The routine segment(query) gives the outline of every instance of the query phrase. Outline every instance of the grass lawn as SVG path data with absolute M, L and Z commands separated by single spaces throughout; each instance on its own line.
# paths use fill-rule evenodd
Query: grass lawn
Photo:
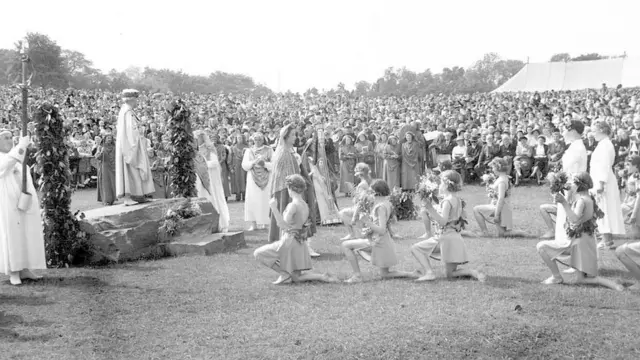
M 2 359 L 447 359 L 552 359 L 556 358 L 623 359 L 640 359 L 640 294 L 583 286 L 544 286 L 538 283 L 550 275 L 535 251 L 536 236 L 544 230 L 537 206 L 550 200 L 546 187 L 515 188 L 512 192 L 516 227 L 533 235 L 528 239 L 466 239 L 471 266 L 483 269 L 490 276 L 485 284 L 469 280 L 440 280 L 420 285 L 407 280 L 369 281 L 359 284 L 315 284 L 271 286 L 276 274 L 254 261 L 252 251 L 266 241 L 266 231 L 246 233 L 248 247 L 237 252 L 207 257 L 184 257 L 115 265 L 103 268 L 78 268 L 47 271 L 43 280 L 12 288 L 5 276 L 0 286 L 0 355 Z M 343 279 L 350 275 L 350 267 L 339 251 L 339 240 L 346 232 L 341 227 L 323 227 L 311 241 L 314 248 L 324 255 L 313 263 L 316 271 L 332 273 Z M 396 230 L 406 239 L 398 241 L 402 269 L 413 270 L 418 266 L 407 250 L 423 230 L 419 221 L 401 222 Z M 630 279 L 612 252 L 601 251 L 601 274 L 630 283 Z M 469 207 L 488 201 L 482 187 L 468 187 L 463 194 Z M 95 189 L 74 194 L 74 207 L 84 209 L 95 206 Z M 243 228 L 243 203 L 230 202 L 232 228 Z M 362 264 L 364 276 L 369 280 L 377 277 L 370 265 Z M 478 230 L 475 222 L 471 221 L 471 231 Z M 347 199 L 340 199 L 341 205 L 349 204 Z

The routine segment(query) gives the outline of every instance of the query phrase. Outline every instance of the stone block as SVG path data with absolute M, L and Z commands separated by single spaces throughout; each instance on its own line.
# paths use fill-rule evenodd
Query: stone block
M 244 237 L 244 232 L 229 232 L 227 233 L 219 233 L 182 239 L 163 244 L 166 254 L 171 256 L 190 255 L 211 255 L 224 252 L 232 251 L 247 246 Z
M 203 239 L 218 231 L 219 215 L 209 201 L 204 198 L 195 198 L 190 200 L 200 208 L 202 214 L 196 217 L 185 220 L 183 225 L 174 236 L 169 236 L 160 230 L 162 219 L 169 209 L 174 209 L 187 200 L 179 198 L 174 199 L 159 199 L 148 203 L 131 206 L 118 205 L 100 208 L 85 212 L 85 218 L 80 221 L 81 230 L 91 235 L 91 240 L 96 249 L 96 254 L 90 261 L 96 262 L 106 259 L 113 261 L 126 261 L 157 254 L 161 243 L 188 241 L 192 239 Z M 242 243 L 245 238 L 242 234 Z

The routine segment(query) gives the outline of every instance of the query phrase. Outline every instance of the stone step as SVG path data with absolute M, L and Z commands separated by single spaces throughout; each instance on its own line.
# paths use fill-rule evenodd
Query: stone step
M 181 239 L 178 241 L 161 244 L 166 254 L 171 256 L 190 255 L 210 255 L 235 250 L 246 246 L 243 230 L 238 232 L 233 232 L 209 234 L 203 236 L 199 236 L 188 239 Z

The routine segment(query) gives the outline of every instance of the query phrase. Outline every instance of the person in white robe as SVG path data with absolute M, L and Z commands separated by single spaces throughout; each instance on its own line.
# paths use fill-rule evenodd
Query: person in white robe
M 253 135 L 253 139 L 254 145 L 245 151 L 242 162 L 242 167 L 247 173 L 244 213 L 245 221 L 253 223 L 247 231 L 253 231 L 257 229 L 265 229 L 270 222 L 269 214 L 270 210 L 269 202 L 270 198 L 269 189 L 269 180 L 272 169 L 272 165 L 271 160 L 273 156 L 273 149 L 265 144 L 265 139 L 263 134 L 258 132 Z
M 194 134 L 197 142 L 198 150 L 195 161 L 196 173 L 197 173 L 196 188 L 198 197 L 203 197 L 209 200 L 219 214 L 218 228 L 220 232 L 228 232 L 230 221 L 230 216 L 228 207 L 222 184 L 221 169 L 215 147 L 206 134 L 202 131 L 196 131 Z
M 10 131 L 1 131 L 0 136 L 0 198 L 2 202 L 0 209 L 0 272 L 10 276 L 10 282 L 14 285 L 21 285 L 21 279 L 40 279 L 30 270 L 37 269 L 46 269 L 44 234 L 38 197 L 30 173 L 27 171 L 27 191 L 32 194 L 30 206 L 26 211 L 18 210 L 18 203 L 22 190 L 22 165 L 27 149 L 31 142 L 28 136 L 20 138 L 18 143 L 14 148 L 12 135 Z
M 597 248 L 613 248 L 614 244 L 612 238 L 612 234 L 625 235 L 625 229 L 619 190 L 617 180 L 613 171 L 613 167 L 616 154 L 615 149 L 609 137 L 612 132 L 610 125 L 603 121 L 598 121 L 593 124 L 594 137 L 598 144 L 592 154 L 589 166 L 594 185 L 592 190 L 595 194 L 596 201 L 598 205 L 604 212 L 604 218 L 597 220 L 598 232 L 602 235 L 602 239 Z
M 139 121 L 134 111 L 139 93 L 135 90 L 130 89 L 123 91 L 122 97 L 124 102 L 118 115 L 116 145 L 116 193 L 118 198 L 125 198 L 125 205 L 133 205 L 140 203 L 147 202 L 146 196 L 151 195 L 155 192 L 155 188 L 147 151 L 147 139 L 139 131 Z

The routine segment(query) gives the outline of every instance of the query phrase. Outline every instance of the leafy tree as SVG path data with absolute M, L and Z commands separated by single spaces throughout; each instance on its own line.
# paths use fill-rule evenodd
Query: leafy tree
M 571 56 L 567 53 L 557 53 L 559 54 L 555 54 L 550 58 L 549 62 L 567 62 L 571 60 Z
M 28 33 L 26 37 L 29 48 L 29 55 L 31 59 L 31 64 L 29 68 L 29 74 L 33 73 L 32 84 L 36 86 L 42 86 L 58 88 L 64 88 L 68 86 L 67 77 L 68 72 L 65 66 L 65 60 L 62 55 L 62 50 L 60 46 L 46 35 L 38 33 Z M 22 70 L 22 64 L 19 57 L 15 57 L 11 64 L 9 71 L 11 82 L 19 81 Z M 21 41 L 15 44 L 16 53 L 20 51 Z
M 597 60 L 608 59 L 609 57 L 601 55 L 597 53 L 590 53 L 586 54 L 583 54 L 579 56 L 572 59 L 570 60 L 573 61 L 586 61 Z

